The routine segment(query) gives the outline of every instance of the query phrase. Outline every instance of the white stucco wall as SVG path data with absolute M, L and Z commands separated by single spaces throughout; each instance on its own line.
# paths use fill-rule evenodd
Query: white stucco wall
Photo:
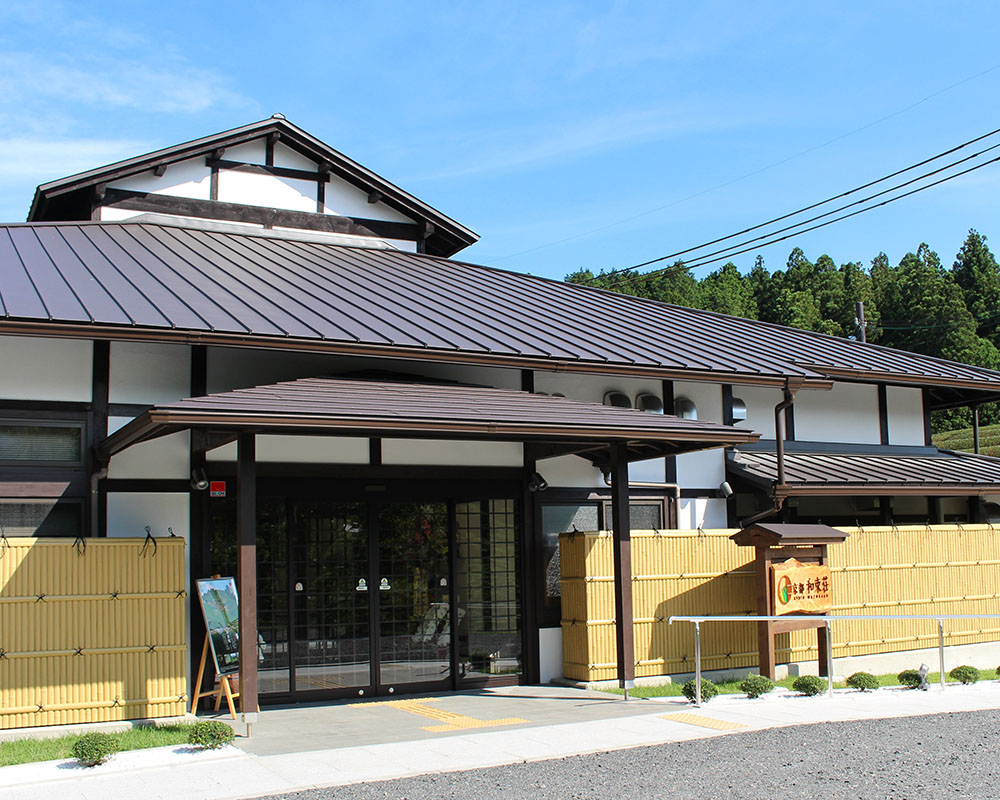
M 889 438 L 889 443 L 896 445 L 924 445 L 923 395 L 921 389 L 888 386 L 887 391 L 887 399 Z
M 190 479 L 190 437 L 188 432 L 184 431 L 134 445 L 112 457 L 109 467 L 108 478 L 145 479 Z M 131 420 L 127 417 L 109 417 L 109 433 L 112 433 Z
M 369 442 L 367 438 L 307 436 L 257 435 L 256 440 L 256 460 L 260 462 L 291 463 L 360 464 L 369 464 Z M 237 446 L 235 442 L 209 451 L 206 455 L 207 461 L 235 461 L 237 456 Z
M 713 489 L 725 480 L 725 467 L 724 452 L 721 448 L 677 456 L 677 475 L 679 485 L 684 488 L 709 488 Z M 678 398 L 685 397 L 693 401 L 697 409 L 697 418 L 702 421 L 722 422 L 722 391 L 720 383 L 675 382 L 674 387 L 675 403 Z
M 110 346 L 110 366 L 109 401 L 113 403 L 151 404 L 173 401 L 190 395 L 190 348 L 184 345 L 148 343 L 112 342 Z
M 382 439 L 382 462 L 386 465 L 423 465 L 521 467 L 523 463 L 523 451 L 521 443 L 509 442 L 458 441 L 412 440 L 402 439 Z
M 693 530 L 700 527 L 706 529 L 722 529 L 727 528 L 727 510 L 726 501 L 718 498 L 681 498 L 678 507 L 678 530 Z
M 210 199 L 210 183 L 211 169 L 206 166 L 204 156 L 175 163 L 168 166 L 163 176 L 157 177 L 151 170 L 130 177 L 119 179 L 108 184 L 109 188 L 193 198 L 206 200 Z
M 92 397 L 92 366 L 93 346 L 90 340 L 36 338 L 32 337 L 0 336 L 0 398 L 12 400 L 31 400 L 77 402 L 90 402 Z
M 738 427 L 745 428 L 759 433 L 763 439 L 771 439 L 775 438 L 774 425 L 774 408 L 784 398 L 781 389 L 770 387 L 746 386 L 733 386 L 733 398 L 740 398 L 745 402 L 747 409 L 747 420 L 734 423 Z
M 584 375 L 544 372 L 536 372 L 534 378 L 535 391 L 549 394 L 560 393 L 570 399 L 601 404 L 607 391 L 619 391 L 625 393 L 634 403 L 637 396 L 643 393 L 652 394 L 662 399 L 662 382 L 655 379 L 640 379 L 615 376 Z M 551 486 L 583 488 L 606 488 L 601 472 L 585 459 L 573 455 L 539 461 L 539 470 Z M 651 459 L 630 464 L 630 482 L 662 482 L 665 478 L 664 459 Z
M 317 209 L 317 182 L 265 175 L 237 170 L 220 170 L 218 184 L 218 201 L 315 213 Z
M 801 391 L 797 393 L 794 406 L 795 438 L 799 441 L 810 441 L 876 444 L 880 441 L 877 386 L 865 384 L 835 383 L 830 391 Z

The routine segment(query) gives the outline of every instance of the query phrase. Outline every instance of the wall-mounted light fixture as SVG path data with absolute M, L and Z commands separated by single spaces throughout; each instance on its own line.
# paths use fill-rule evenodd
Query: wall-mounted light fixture
M 527 485 L 529 492 L 540 492 L 546 490 L 549 485 L 548 483 L 540 473 L 534 472 L 530 478 Z
M 734 494 L 734 490 L 728 481 L 723 481 L 719 486 L 716 493 L 718 497 L 724 499 L 728 498 Z
M 202 491 L 209 488 L 209 481 L 205 472 L 204 469 L 199 467 L 191 471 L 191 488 L 198 491 Z

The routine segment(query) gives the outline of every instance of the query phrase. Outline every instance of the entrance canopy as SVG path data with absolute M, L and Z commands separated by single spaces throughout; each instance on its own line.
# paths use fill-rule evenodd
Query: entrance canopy
M 536 459 L 576 453 L 601 466 L 609 464 L 611 444 L 625 444 L 629 461 L 756 441 L 759 434 L 735 427 L 513 390 L 445 384 L 310 378 L 191 398 L 154 406 L 108 437 L 97 449 L 102 461 L 134 444 L 195 427 L 212 433 L 211 447 L 234 440 L 240 432 L 293 434 L 536 442 Z

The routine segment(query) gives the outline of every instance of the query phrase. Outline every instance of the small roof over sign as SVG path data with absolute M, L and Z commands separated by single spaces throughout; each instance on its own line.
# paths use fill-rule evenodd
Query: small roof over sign
M 841 543 L 850 535 L 829 526 L 820 524 L 754 523 L 729 537 L 739 546 L 809 545 Z

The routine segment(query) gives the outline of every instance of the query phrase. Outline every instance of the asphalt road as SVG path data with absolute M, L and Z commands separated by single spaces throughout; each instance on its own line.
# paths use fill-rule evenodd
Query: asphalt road
M 923 800 L 930 798 L 993 798 L 1000 795 L 1000 710 L 790 727 L 645 748 L 445 774 L 437 774 L 282 795 L 293 800 L 361 800 L 457 798 L 464 800 L 509 800 L 513 798 L 633 799 L 654 798 L 764 798 L 775 800 L 849 798 L 883 798 Z

